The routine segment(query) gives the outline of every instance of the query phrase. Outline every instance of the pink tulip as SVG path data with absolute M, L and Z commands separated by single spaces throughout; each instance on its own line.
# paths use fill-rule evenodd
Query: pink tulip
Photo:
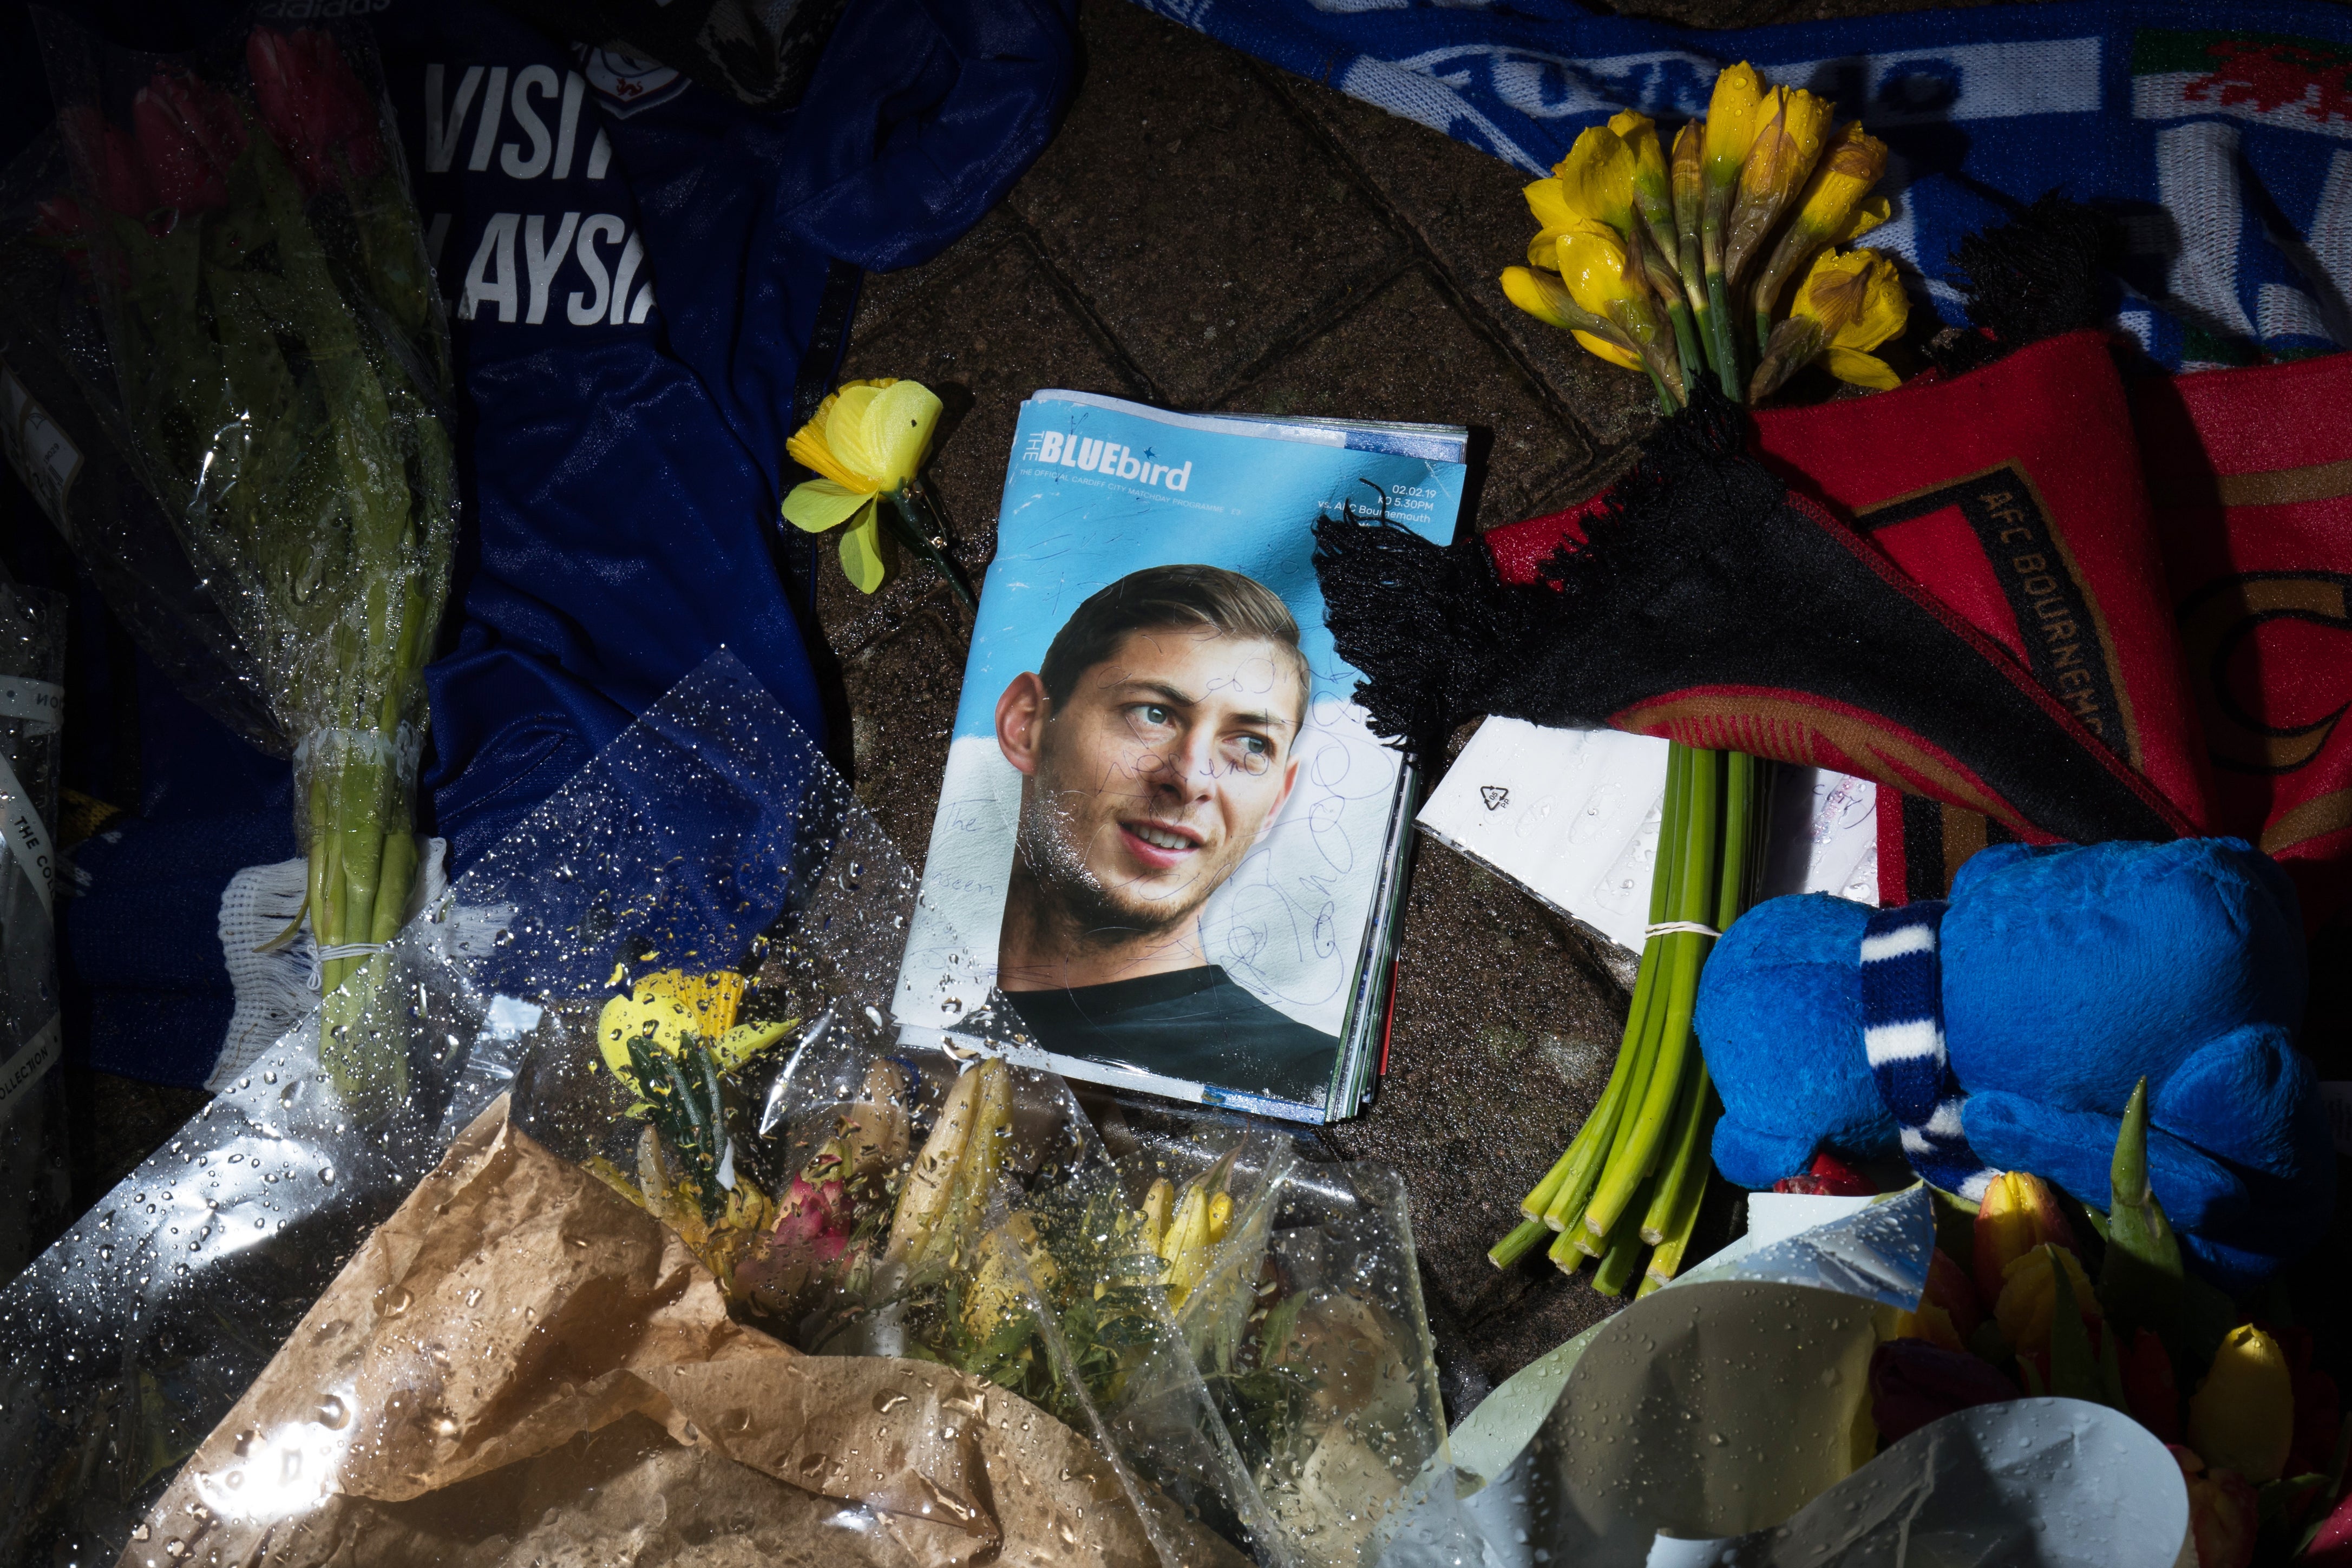
M 1883 1437 L 1890 1444 L 1935 1420 L 1960 1409 L 2016 1399 L 2020 1391 L 1997 1368 L 1971 1354 L 1937 1346 L 1919 1339 L 1895 1339 L 1880 1343 L 1874 1354 L 1868 1375 L 1873 1402 L 1873 1418 Z
M 39 203 L 36 209 L 35 235 L 45 239 L 66 241 L 86 241 L 97 227 L 97 223 L 71 195 L 60 194 Z
M 2191 1532 L 2198 1568 L 2249 1568 L 2256 1544 L 2259 1525 L 2258 1504 L 2254 1488 L 2243 1478 L 2229 1470 L 2209 1469 L 2202 1458 L 2186 1447 L 2168 1445 L 2179 1466 L 2189 1495 Z
M 842 1182 L 833 1180 L 814 1185 L 795 1176 L 783 1200 L 773 1234 L 779 1249 L 803 1250 L 819 1261 L 827 1263 L 838 1259 L 846 1247 L 853 1223 Z
M 338 157 L 357 177 L 372 177 L 385 165 L 377 109 L 331 37 L 321 30 L 304 28 L 287 35 L 258 26 L 247 38 L 247 56 L 261 118 L 273 140 L 293 165 L 307 194 L 338 187 L 341 178 Z
M 136 147 L 125 132 L 106 121 L 93 107 L 80 106 L 59 112 L 59 127 L 66 139 L 86 162 L 96 185 L 95 195 L 110 210 L 125 215 L 144 216 L 158 204 L 152 192 Z
M 247 145 L 246 132 L 236 106 L 225 94 L 190 75 L 160 72 L 133 98 L 132 117 L 140 154 L 157 201 L 184 214 L 217 209 L 227 204 L 227 170 Z

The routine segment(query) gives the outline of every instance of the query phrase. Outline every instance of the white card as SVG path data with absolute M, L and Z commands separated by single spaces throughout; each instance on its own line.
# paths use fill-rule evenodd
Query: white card
M 1415 819 L 1418 828 L 1524 887 L 1541 901 L 1632 952 L 1643 946 L 1660 831 L 1668 742 L 1618 731 L 1550 728 L 1511 718 L 1489 717 L 1467 744 Z M 1875 784 L 1829 770 L 1782 767 L 1776 782 L 1760 896 L 1817 891 L 1876 904 Z

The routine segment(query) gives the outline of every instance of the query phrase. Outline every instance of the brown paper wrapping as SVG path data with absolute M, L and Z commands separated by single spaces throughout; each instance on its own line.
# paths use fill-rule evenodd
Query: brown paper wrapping
M 1149 1531 L 1093 1445 L 1015 1395 L 933 1363 L 808 1356 L 729 1318 L 718 1285 L 671 1231 L 509 1124 L 502 1099 L 458 1138 L 442 1163 L 361 1249 L 236 1406 L 190 1459 L 122 1555 L 123 1568 L 268 1563 L 272 1568 L 535 1565 L 847 1565 L 1245 1563 L 1229 1545 L 1158 1504 Z

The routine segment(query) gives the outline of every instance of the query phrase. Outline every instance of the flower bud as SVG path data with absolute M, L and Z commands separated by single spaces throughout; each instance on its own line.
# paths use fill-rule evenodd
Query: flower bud
M 288 35 L 257 26 L 247 39 L 247 57 L 260 116 L 270 136 L 294 167 L 306 193 L 312 193 L 340 186 L 343 168 L 362 178 L 372 177 L 386 164 L 377 109 L 331 35 L 319 29 L 303 28 Z
M 149 85 L 134 96 L 131 112 L 140 154 L 154 195 L 162 204 L 189 214 L 227 205 L 226 175 L 230 166 L 246 147 L 247 138 L 237 107 L 218 90 L 185 73 L 156 72 Z
M 1963 1344 L 1973 1335 L 1984 1317 L 1982 1303 L 1965 1270 L 1939 1247 L 1932 1252 L 1924 1299 L 1937 1305 L 1946 1313 Z
M 2226 1469 L 2209 1469 L 2197 1453 L 2173 1444 L 2170 1449 L 2181 1468 L 2189 1500 L 2190 1527 L 2197 1568 L 2250 1568 L 2258 1535 L 2258 1500 L 2253 1489 L 2245 1479 Z
M 1755 138 L 1767 89 L 1763 80 L 1751 65 L 1744 61 L 1720 72 L 1713 87 L 1704 129 L 1704 155 L 1708 184 L 1726 190 L 1735 184 Z
M 1950 1351 L 1964 1352 L 1967 1348 L 1965 1341 L 1957 1332 L 1952 1319 L 1940 1306 L 1924 1298 L 1914 1311 L 1897 1313 L 1890 1338 L 1918 1340 Z
M 2169 1354 L 2152 1329 L 2141 1327 L 2120 1359 L 2122 1380 L 2129 1413 L 2152 1433 L 2170 1445 L 2180 1437 L 2179 1399 Z
M 2189 1445 L 2213 1467 L 2232 1470 L 2258 1487 L 2280 1478 L 2294 1437 L 2291 1376 L 2287 1362 L 2276 1341 L 2255 1326 L 2243 1323 L 2226 1335 L 2204 1379 L 2190 1401 L 2187 1431 Z
M 2021 1355 L 2049 1351 L 2057 1295 L 2053 1260 L 2065 1273 L 2079 1314 L 2086 1323 L 2098 1321 L 2101 1315 L 2095 1291 L 2074 1252 L 2047 1242 L 2008 1263 L 2004 1285 L 1996 1301 L 1994 1315 L 2005 1342 Z
M 2073 1253 L 2079 1248 L 2051 1188 L 2042 1178 L 2023 1172 L 2003 1172 L 1990 1184 L 1976 1216 L 1973 1238 L 1975 1283 L 1982 1300 L 1996 1302 L 2003 1292 L 2009 1263 L 2037 1247 L 2053 1243 Z

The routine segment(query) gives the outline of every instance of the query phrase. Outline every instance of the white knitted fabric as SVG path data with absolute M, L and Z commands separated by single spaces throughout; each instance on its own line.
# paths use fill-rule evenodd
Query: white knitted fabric
M 307 861 L 299 859 L 243 869 L 233 877 L 221 899 L 218 929 L 236 996 L 235 1009 L 214 1069 L 204 1087 L 217 1093 L 247 1073 L 257 1059 L 299 1024 L 315 1038 L 319 973 L 315 938 L 307 914 L 293 939 L 273 952 L 262 950 L 279 937 L 302 909 L 307 884 Z M 448 892 L 446 840 L 426 839 L 404 915 L 404 924 L 440 903 Z M 449 920 L 466 926 L 503 925 L 510 911 L 452 909 Z M 470 948 L 473 937 L 495 933 L 452 932 L 455 946 Z

